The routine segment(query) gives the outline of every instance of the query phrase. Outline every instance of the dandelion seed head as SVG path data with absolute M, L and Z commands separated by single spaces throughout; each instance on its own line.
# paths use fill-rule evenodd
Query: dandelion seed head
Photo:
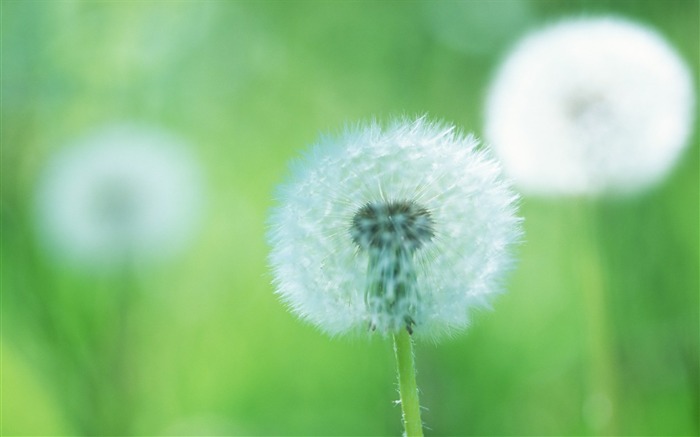
M 498 71 L 488 94 L 485 131 L 486 137 L 500 157 L 505 169 L 524 192 L 557 195 L 578 195 L 632 192 L 656 183 L 668 173 L 686 145 L 692 130 L 695 104 L 691 73 L 674 49 L 655 31 L 624 19 L 604 17 L 565 20 L 535 32 L 525 38 L 514 48 Z
M 338 138 L 326 136 L 302 158 L 293 163 L 293 175 L 279 189 L 279 203 L 271 217 L 268 237 L 272 247 L 270 258 L 277 292 L 295 313 L 333 335 L 372 329 L 386 334 L 405 328 L 421 336 L 439 337 L 467 326 L 470 309 L 484 306 L 500 289 L 500 281 L 511 263 L 510 247 L 520 234 L 519 218 L 515 215 L 517 197 L 508 182 L 501 177 L 499 166 L 486 149 L 479 150 L 474 136 L 460 134 L 451 126 L 420 119 L 396 119 L 385 128 L 375 122 L 348 127 Z
M 74 264 L 96 267 L 118 266 L 129 260 L 145 260 L 170 256 L 182 249 L 191 237 L 201 216 L 203 205 L 203 175 L 187 145 L 172 135 L 153 128 L 128 124 L 121 124 L 104 127 L 59 150 L 50 159 L 39 178 L 35 198 L 36 224 L 43 244 L 59 260 Z

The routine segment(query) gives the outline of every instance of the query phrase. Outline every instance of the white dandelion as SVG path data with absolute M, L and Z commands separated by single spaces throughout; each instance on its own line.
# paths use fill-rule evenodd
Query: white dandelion
M 36 194 L 36 219 L 40 235 L 47 248 L 60 259 L 86 265 L 120 265 L 132 259 L 143 260 L 170 256 L 181 250 L 190 239 L 201 216 L 203 205 L 203 175 L 187 145 L 170 134 L 155 129 L 130 125 L 117 125 L 102 129 L 80 140 L 71 147 L 60 150 L 49 162 L 38 184 Z
M 533 33 L 518 44 L 498 71 L 488 94 L 485 131 L 487 139 L 501 157 L 505 169 L 524 191 L 537 194 L 573 195 L 636 191 L 659 181 L 668 173 L 686 145 L 693 126 L 694 96 L 691 73 L 675 51 L 655 30 L 618 18 L 605 17 L 566 20 Z
M 515 215 L 517 198 L 508 182 L 501 178 L 499 165 L 491 158 L 488 150 L 477 150 L 478 142 L 472 135 L 464 136 L 453 127 L 420 119 L 414 120 L 397 120 L 385 129 L 375 123 L 348 128 L 339 138 L 325 137 L 303 158 L 295 163 L 293 176 L 280 189 L 280 203 L 272 215 L 269 237 L 272 247 L 270 258 L 277 292 L 295 313 L 333 335 L 369 328 L 385 334 L 405 330 L 434 338 L 464 327 L 468 322 L 469 308 L 485 306 L 498 289 L 503 272 L 511 265 L 510 248 L 520 233 L 519 219 Z

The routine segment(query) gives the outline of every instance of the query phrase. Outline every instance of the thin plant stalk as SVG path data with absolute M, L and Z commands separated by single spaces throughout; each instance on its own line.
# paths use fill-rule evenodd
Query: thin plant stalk
M 422 423 L 420 415 L 420 408 L 414 361 L 412 341 L 410 335 L 406 329 L 401 329 L 399 333 L 393 335 L 395 356 L 396 356 L 398 373 L 400 400 L 402 411 L 405 434 L 408 437 L 423 437 Z
M 592 427 L 595 434 L 615 435 L 617 431 L 617 423 L 618 405 L 614 362 L 612 354 L 609 324 L 607 313 L 605 282 L 605 274 L 598 245 L 597 217 L 595 205 L 586 204 L 580 205 L 582 244 L 578 259 L 583 309 L 585 316 L 585 328 L 589 358 L 589 391 L 586 403 L 592 420 Z

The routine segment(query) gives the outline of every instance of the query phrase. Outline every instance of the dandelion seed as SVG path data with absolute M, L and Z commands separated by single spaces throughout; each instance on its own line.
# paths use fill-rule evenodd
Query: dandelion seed
M 469 309 L 484 306 L 499 289 L 499 281 L 511 262 L 510 247 L 520 234 L 519 219 L 515 214 L 517 198 L 507 181 L 501 178 L 500 169 L 487 150 L 478 150 L 476 138 L 458 133 L 454 127 L 420 118 L 416 120 L 397 119 L 385 129 L 374 123 L 348 128 L 339 138 L 324 137 L 309 154 L 296 162 L 293 177 L 280 188 L 280 202 L 271 219 L 269 237 L 272 247 L 270 258 L 277 292 L 296 314 L 331 334 L 367 329 L 393 334 L 403 329 L 434 338 L 467 326 Z
M 50 161 L 40 179 L 36 194 L 36 220 L 40 234 L 47 248 L 61 260 L 92 266 L 120 265 L 128 259 L 135 258 L 141 260 L 172 255 L 181 249 L 192 235 L 202 211 L 203 184 L 201 172 L 192 156 L 181 141 L 161 131 L 129 125 L 118 125 L 102 129 L 82 139 L 71 147 L 59 151 Z
M 686 145 L 693 126 L 694 95 L 691 76 L 686 66 L 672 47 L 652 29 L 619 18 L 589 18 L 567 20 L 540 30 L 522 40 L 507 58 L 497 74 L 489 91 L 486 113 L 486 137 L 500 156 L 506 171 L 524 191 L 532 193 L 573 195 L 636 191 L 659 181 L 672 167 Z

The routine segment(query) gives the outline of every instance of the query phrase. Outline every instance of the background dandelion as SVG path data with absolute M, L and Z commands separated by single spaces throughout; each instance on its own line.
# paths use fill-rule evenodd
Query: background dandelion
M 70 146 L 57 151 L 42 168 L 35 191 L 33 218 L 37 228 L 38 243 L 52 255 L 45 266 L 39 260 L 21 273 L 28 275 L 30 287 L 13 291 L 7 302 L 13 309 L 14 325 L 30 333 L 35 346 L 26 353 L 37 361 L 49 379 L 48 384 L 62 400 L 63 415 L 71 421 L 77 433 L 88 435 L 126 435 L 131 434 L 137 412 L 134 403 L 140 389 L 136 376 L 135 347 L 140 332 L 137 302 L 147 302 L 141 283 L 151 261 L 170 257 L 189 240 L 202 213 L 203 180 L 197 161 L 182 142 L 158 129 L 122 124 L 98 129 Z M 81 285 L 64 288 L 58 271 L 67 266 L 81 279 Z M 24 257 L 33 258 L 33 250 L 25 248 Z
M 593 197 L 576 200 L 580 203 L 568 219 L 579 228 L 574 266 L 582 296 L 581 311 L 585 320 L 585 335 L 588 348 L 588 394 L 583 398 L 582 415 L 594 434 L 618 434 L 620 409 L 617 359 L 620 351 L 613 347 L 615 331 L 611 329 L 607 306 L 609 282 L 598 244 L 601 223 L 596 218 L 595 195 L 639 192 L 660 181 L 671 169 L 688 142 L 695 101 L 690 73 L 673 48 L 656 32 L 627 20 L 609 17 L 590 17 L 565 20 L 525 36 L 505 59 L 491 85 L 486 108 L 486 130 L 510 173 L 526 192 L 543 195 L 581 195 Z
M 123 267 L 123 263 L 149 261 L 149 258 L 170 256 L 183 248 L 195 230 L 203 208 L 203 177 L 194 156 L 180 140 L 157 130 L 125 124 L 106 127 L 95 132 L 50 159 L 40 180 L 36 196 L 36 221 L 46 241 L 47 248 L 62 260 L 86 264 L 90 267 L 107 267 L 110 263 Z
M 72 140 L 121 119 L 171 132 L 195 146 L 207 178 L 207 209 L 194 240 L 166 262 L 151 262 L 139 278 L 140 296 L 130 312 L 129 354 L 135 385 L 131 431 L 135 434 L 349 435 L 399 435 L 398 408 L 385 401 L 394 388 L 393 355 L 376 336 L 366 341 L 330 339 L 289 313 L 272 292 L 267 263 L 266 220 L 275 188 L 301 145 L 313 143 L 320 131 L 332 131 L 348 120 L 427 112 L 466 127 L 481 127 L 486 90 L 505 53 L 499 48 L 479 54 L 459 49 L 434 33 L 432 19 L 454 9 L 445 3 L 377 2 L 41 2 L 1 1 L 2 38 L 0 200 L 2 315 L 2 435 L 77 435 L 79 426 L 64 410 L 74 384 L 39 352 L 47 341 L 59 352 L 67 344 L 85 344 L 97 330 L 82 323 L 111 309 L 105 300 L 122 282 L 95 278 L 46 256 L 35 229 L 33 196 L 46 162 Z M 577 258 L 578 230 L 561 204 L 526 196 L 521 207 L 527 238 L 518 250 L 518 265 L 492 313 L 475 312 L 468 334 L 444 340 L 437 348 L 426 341 L 417 345 L 417 361 L 426 421 L 435 435 L 583 435 L 589 430 L 582 411 L 586 370 L 584 326 L 576 293 L 561 293 L 579 283 L 569 267 Z M 644 195 L 606 202 L 596 211 L 606 275 L 622 386 L 621 434 L 690 435 L 698 432 L 698 240 L 698 146 L 695 134 L 666 181 Z M 558 2 L 525 0 L 531 23 L 496 36 L 498 47 L 510 47 L 523 32 L 571 15 L 609 13 L 639 21 L 663 34 L 698 77 L 698 2 L 679 0 L 653 2 L 595 1 Z M 41 294 L 67 325 L 63 338 L 44 339 L 25 322 L 42 320 L 24 298 Z M 93 392 L 107 396 L 110 378 L 96 378 Z M 473 40 L 491 40 L 491 26 L 479 26 Z M 460 37 L 459 28 L 444 22 L 452 42 Z M 80 411 L 92 403 L 77 399 L 71 401 Z M 493 1 L 469 2 L 488 7 Z
M 654 30 L 628 20 L 611 17 L 590 17 L 564 20 L 528 35 L 507 56 L 493 81 L 488 95 L 485 133 L 501 157 L 509 173 L 525 191 L 542 194 L 597 194 L 603 192 L 624 192 L 645 188 L 657 182 L 670 171 L 688 142 L 694 118 L 695 96 L 690 72 L 675 50 Z

